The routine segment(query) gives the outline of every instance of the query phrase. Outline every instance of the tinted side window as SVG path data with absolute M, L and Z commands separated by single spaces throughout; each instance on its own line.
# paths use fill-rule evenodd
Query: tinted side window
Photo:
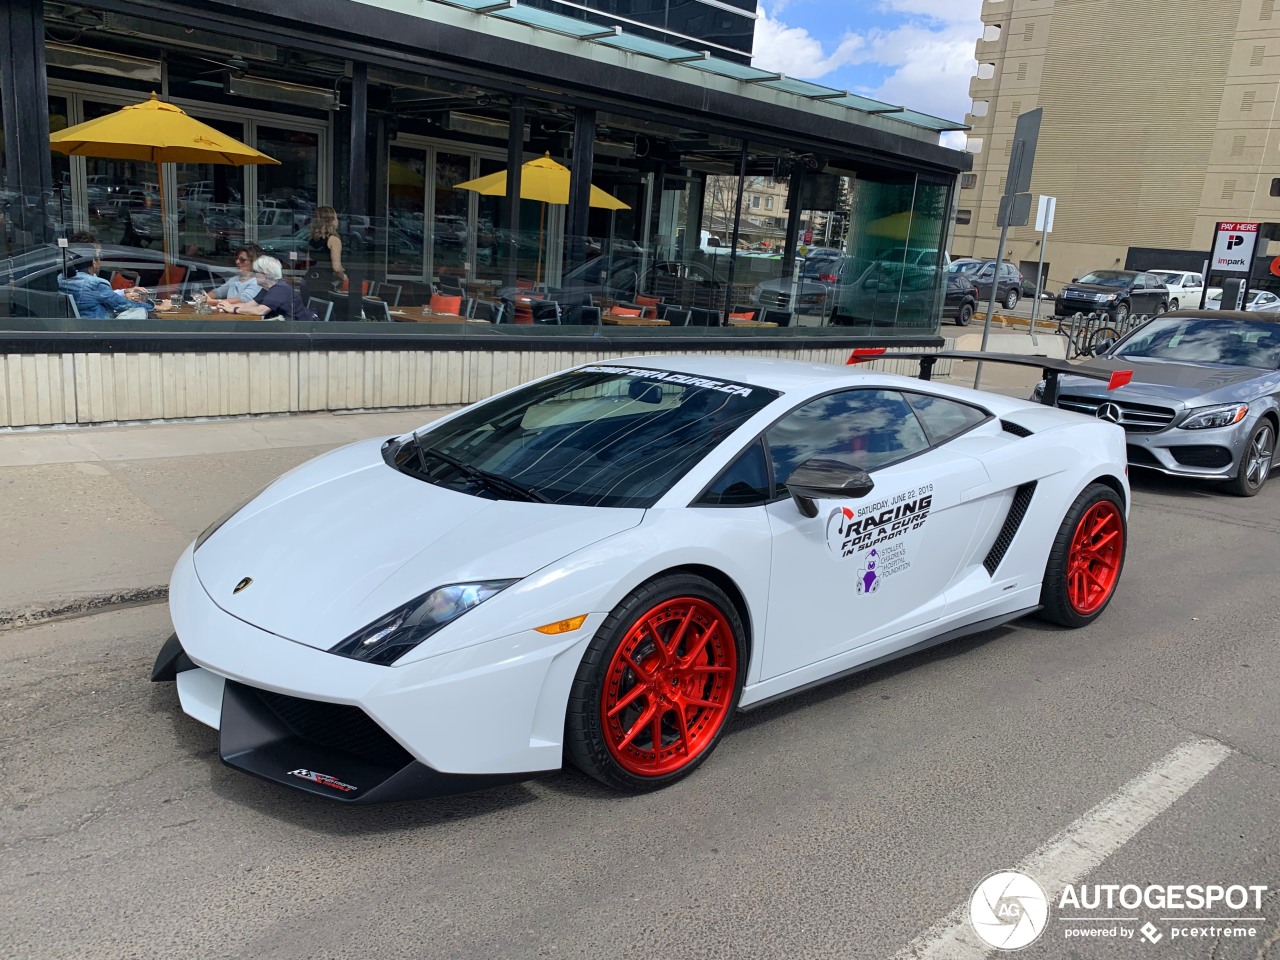
M 767 501 L 769 494 L 769 474 L 765 458 L 763 441 L 757 440 L 721 473 L 697 502 L 698 506 L 739 506 L 759 504 Z
M 922 394 L 906 394 L 905 396 L 927 431 L 932 444 L 937 445 L 984 421 L 989 416 L 985 411 L 967 404 L 944 398 Z
M 903 459 L 927 448 L 928 442 L 922 426 L 902 394 L 892 391 L 864 389 L 842 392 L 815 399 L 787 415 L 767 431 L 766 438 L 779 492 L 784 489 L 785 480 L 798 465 L 815 457 L 837 459 L 871 471 Z

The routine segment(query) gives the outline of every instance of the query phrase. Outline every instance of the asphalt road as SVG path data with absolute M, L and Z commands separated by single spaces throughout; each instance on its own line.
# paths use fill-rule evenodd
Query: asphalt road
M 1280 955 L 1280 744 L 1275 735 L 1280 655 L 1274 611 L 1275 557 L 1280 528 L 1280 482 L 1249 501 L 1169 480 L 1138 476 L 1127 566 L 1114 603 L 1092 629 L 1070 633 L 1030 621 L 937 649 L 740 717 L 708 764 L 675 788 L 642 797 L 617 796 L 572 771 L 465 798 L 370 808 L 343 807 L 248 778 L 218 763 L 215 733 L 180 715 L 173 686 L 148 683 L 151 660 L 170 629 L 164 605 L 146 606 L 0 633 L 0 843 L 0 938 L 8 957 L 201 958 L 809 958 L 978 957 L 981 948 L 928 945 L 987 874 L 1016 865 L 1094 856 L 1085 883 L 1267 885 L 1252 939 L 1175 937 L 1162 912 L 1142 907 L 1134 916 L 1160 922 L 1161 941 L 1068 938 L 1058 909 L 1024 958 L 1172 957 L 1258 960 Z M 1185 784 L 1163 766 L 1146 778 L 1160 801 L 1142 820 L 1123 788 L 1186 745 L 1215 759 Z M 1079 819 L 1110 802 L 1087 826 Z

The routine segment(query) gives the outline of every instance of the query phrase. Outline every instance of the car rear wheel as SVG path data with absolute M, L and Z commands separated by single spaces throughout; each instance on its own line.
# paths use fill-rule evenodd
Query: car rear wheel
M 1003 302 L 1004 308 L 1011 310 L 1016 308 L 1019 302 L 1019 295 L 1018 291 L 1014 289 L 1010 289 L 1006 294 Z
M 1272 460 L 1275 454 L 1276 434 L 1270 420 L 1263 419 L 1256 427 L 1242 455 L 1235 477 L 1230 481 L 1229 488 L 1232 493 L 1238 496 L 1249 497 L 1255 496 L 1261 489 L 1270 475 Z
M 1121 498 L 1111 487 L 1095 482 L 1083 491 L 1065 515 L 1051 549 L 1041 593 L 1041 617 L 1059 625 L 1076 628 L 1088 625 L 1100 616 L 1112 597 L 1123 566 L 1127 541 L 1127 528 Z
M 687 574 L 664 575 L 637 588 L 613 610 L 587 648 L 571 690 L 566 721 L 566 753 L 577 768 L 613 788 L 638 792 L 664 787 L 688 775 L 710 755 L 737 706 L 746 673 L 744 630 L 733 604 L 717 586 L 702 578 Z
M 1180 305 L 1178 299 L 1170 299 L 1168 307 L 1169 311 L 1174 311 L 1178 310 Z
M 968 303 L 964 303 L 960 307 L 956 317 L 956 324 L 960 326 L 966 326 L 970 324 L 974 315 L 974 309 L 972 305 Z

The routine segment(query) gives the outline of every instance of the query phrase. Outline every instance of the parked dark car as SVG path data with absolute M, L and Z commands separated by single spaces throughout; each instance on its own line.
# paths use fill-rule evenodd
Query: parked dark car
M 962 258 L 953 261 L 949 269 L 949 273 L 965 275 L 974 285 L 977 299 L 980 303 L 990 302 L 992 284 L 996 273 L 996 265 L 994 261 L 971 258 Z M 1006 309 L 1015 309 L 1023 294 L 1024 280 L 1022 273 L 1009 262 L 1001 262 L 997 284 L 996 301 Z
M 1088 314 L 1092 313 L 1105 314 L 1116 322 L 1124 322 L 1132 315 L 1157 315 L 1168 309 L 1169 293 L 1164 283 L 1154 274 L 1124 270 L 1096 270 L 1074 280 L 1060 290 L 1055 301 L 1055 312 L 1060 317 L 1068 317 L 1077 313 Z
M 958 326 L 968 326 L 978 308 L 976 288 L 964 273 L 948 273 L 942 318 L 953 319 Z

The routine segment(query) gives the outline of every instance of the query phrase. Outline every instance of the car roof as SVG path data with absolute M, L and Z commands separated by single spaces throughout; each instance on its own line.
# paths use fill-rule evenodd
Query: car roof
M 1280 314 L 1254 311 L 1231 311 L 1208 309 L 1188 308 L 1161 314 L 1160 319 L 1230 319 L 1242 321 L 1273 323 L 1280 323 Z
M 876 371 L 854 373 L 849 368 L 835 365 L 771 358 L 744 358 L 696 355 L 662 355 L 612 359 L 591 366 L 607 365 L 628 368 L 657 369 L 689 374 L 722 381 L 743 383 L 789 393 L 793 392 L 806 393 L 827 388 L 871 382 L 901 381 L 903 385 L 924 383 L 912 378 Z

